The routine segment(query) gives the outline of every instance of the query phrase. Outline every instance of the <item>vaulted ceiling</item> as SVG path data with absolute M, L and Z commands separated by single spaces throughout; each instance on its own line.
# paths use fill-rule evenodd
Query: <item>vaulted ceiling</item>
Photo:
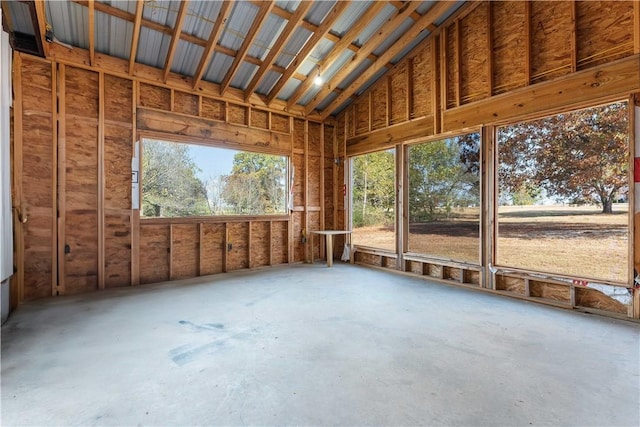
M 12 1 L 2 0 L 3 28 L 11 34 L 13 48 L 45 57 L 82 52 L 90 66 L 96 65 L 101 54 L 126 60 L 126 72 L 133 77 L 152 67 L 158 80 L 165 81 L 178 76 L 192 87 L 216 96 L 233 96 L 254 103 L 305 115 L 326 118 L 339 112 L 398 62 L 461 6 L 464 1 L 307 1 L 293 0 L 259 1 L 148 0 L 142 1 L 100 0 L 60 0 Z

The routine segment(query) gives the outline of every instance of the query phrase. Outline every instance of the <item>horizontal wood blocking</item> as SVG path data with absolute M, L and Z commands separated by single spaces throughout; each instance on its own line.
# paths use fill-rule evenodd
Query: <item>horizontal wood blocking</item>
M 434 135 L 433 118 L 432 116 L 414 120 L 364 134 L 347 138 L 347 155 L 355 155 L 386 148 L 393 148 L 395 144 L 422 137 Z
M 528 87 L 519 89 L 470 104 L 443 111 L 442 127 L 444 132 L 453 131 L 478 125 L 499 123 L 535 115 L 565 109 L 582 104 L 588 104 L 598 99 L 627 98 L 629 93 L 640 90 L 640 54 L 608 64 L 603 65 Z
M 137 111 L 137 126 L 139 131 L 149 131 L 164 134 L 183 136 L 195 138 L 199 141 L 211 141 L 221 146 L 231 148 L 282 154 L 289 154 L 291 149 L 291 136 L 270 131 L 240 126 L 217 121 L 147 108 L 139 107 Z

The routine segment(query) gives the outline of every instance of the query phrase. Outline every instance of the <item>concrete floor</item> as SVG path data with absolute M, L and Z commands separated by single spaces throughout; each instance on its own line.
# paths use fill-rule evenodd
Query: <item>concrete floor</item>
M 2 425 L 502 425 L 640 425 L 640 327 L 636 324 L 544 306 L 356 266 L 315 264 L 227 274 L 172 283 L 113 290 L 82 296 L 51 299 L 23 305 L 2 328 Z

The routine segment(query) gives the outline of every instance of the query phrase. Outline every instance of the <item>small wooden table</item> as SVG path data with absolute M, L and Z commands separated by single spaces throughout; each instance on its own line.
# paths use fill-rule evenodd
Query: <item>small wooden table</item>
M 343 235 L 351 234 L 351 231 L 341 230 L 318 230 L 316 231 L 311 231 L 311 233 L 321 235 L 325 235 L 326 241 L 326 252 L 327 266 L 332 268 L 333 262 L 333 235 Z M 313 261 L 313 243 L 312 241 L 311 253 L 312 263 Z

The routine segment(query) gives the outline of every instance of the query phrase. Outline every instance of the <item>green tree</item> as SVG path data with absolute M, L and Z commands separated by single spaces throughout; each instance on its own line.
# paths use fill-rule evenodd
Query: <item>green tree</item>
M 412 221 L 433 221 L 442 215 L 449 216 L 454 207 L 476 206 L 479 200 L 480 170 L 480 141 L 479 134 L 475 133 L 459 137 L 420 144 L 411 146 L 409 150 L 409 205 L 410 217 Z
M 286 158 L 282 156 L 245 152 L 239 152 L 234 157 L 232 170 L 230 175 L 223 177 L 224 186 L 223 197 L 225 202 L 233 208 L 234 213 L 251 215 L 281 213 L 285 212 L 287 164 Z
M 204 183 L 195 175 L 200 171 L 188 153 L 188 144 L 183 144 L 152 140 L 145 140 L 143 144 L 142 165 L 142 208 L 144 216 L 171 217 L 201 215 L 210 215 L 211 211 L 208 204 L 206 189 Z
M 385 150 L 354 157 L 352 163 L 352 203 L 353 211 L 352 215 L 353 227 L 359 227 L 373 225 L 390 225 L 394 223 L 395 199 L 395 165 L 394 150 Z
M 578 203 L 583 201 L 600 205 L 603 213 L 612 213 L 612 203 L 620 197 L 620 193 L 628 190 L 628 107 L 626 101 L 573 112 L 565 113 L 534 121 L 521 123 L 503 128 L 499 131 L 499 178 L 500 192 L 513 195 L 536 188 L 543 189 L 548 196 Z

